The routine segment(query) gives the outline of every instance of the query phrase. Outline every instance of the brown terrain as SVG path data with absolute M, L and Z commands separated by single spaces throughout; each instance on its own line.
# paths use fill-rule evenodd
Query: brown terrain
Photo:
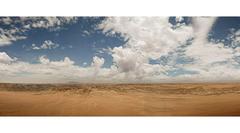
M 0 84 L 0 116 L 240 116 L 240 84 Z

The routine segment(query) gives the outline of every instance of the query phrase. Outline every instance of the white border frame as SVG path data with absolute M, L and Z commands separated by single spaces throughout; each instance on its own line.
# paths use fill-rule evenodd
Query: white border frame
M 1 1 L 0 16 L 240 16 L 239 5 L 239 0 L 164 0 L 104 0 L 56 0 L 41 0 L 37 1 L 29 0 L 6 0 Z M 223 133 L 228 132 L 230 133 L 239 132 L 240 128 L 239 127 L 240 119 L 236 117 L 182 117 L 0 117 L 0 133 L 14 133 L 18 132 L 29 133 L 56 133 L 63 133 L 67 132 L 71 133 L 88 132 L 120 133 L 130 132 L 128 133 L 143 133 L 147 132 L 151 133 L 155 132 L 158 133 L 162 132 L 164 133 L 168 132 L 199 133 L 212 132 Z

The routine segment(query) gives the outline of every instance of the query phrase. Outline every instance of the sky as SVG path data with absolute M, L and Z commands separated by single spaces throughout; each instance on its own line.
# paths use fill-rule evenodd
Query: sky
M 174 83 L 197 82 L 240 82 L 240 17 L 0 17 L 0 82 L 7 83 Z

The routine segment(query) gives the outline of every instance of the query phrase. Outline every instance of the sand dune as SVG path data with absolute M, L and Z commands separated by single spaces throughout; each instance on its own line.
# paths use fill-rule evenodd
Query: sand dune
M 77 116 L 110 116 L 114 115 L 121 116 L 191 116 L 225 116 L 240 115 L 240 84 L 79 84 L 41 84 L 0 84 L 0 115 L 3 116 Z

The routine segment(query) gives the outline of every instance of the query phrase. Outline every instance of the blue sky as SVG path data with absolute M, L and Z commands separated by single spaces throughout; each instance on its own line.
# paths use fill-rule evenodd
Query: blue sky
M 27 37 L 26 39 L 15 41 L 9 46 L 0 47 L 0 51 L 5 51 L 11 55 L 18 58 L 19 60 L 31 62 L 36 63 L 38 57 L 42 55 L 46 55 L 49 59 L 54 60 L 59 60 L 67 56 L 76 62 L 77 65 L 83 65 L 84 62 L 86 62 L 90 65 L 92 57 L 97 54 L 98 49 L 109 48 L 107 47 L 114 48 L 112 47 L 123 45 L 124 41 L 121 37 L 116 36 L 116 37 L 107 36 L 97 29 L 97 25 L 105 18 L 101 17 L 79 17 L 76 22 L 62 26 L 59 30 L 44 29 L 40 28 L 30 30 L 25 33 Z M 49 40 L 54 43 L 59 44 L 59 47 L 51 50 L 47 49 L 39 50 L 35 50 L 31 49 L 32 44 L 36 44 L 38 46 L 42 45 L 45 40 Z M 104 65 L 108 68 L 111 64 L 111 57 L 107 54 L 101 54 L 100 56 L 105 58 L 106 62 Z M 5 27 L 5 24 L 0 24 L 0 27 Z
M 54 82 L 93 82 L 125 82 L 186 82 L 193 78 L 193 82 L 213 82 L 227 80 L 234 81 L 238 81 L 238 77 L 230 72 L 238 73 L 239 62 L 238 47 L 240 40 L 240 17 L 220 17 L 216 18 L 210 17 L 171 17 L 167 18 L 159 17 L 58 17 L 0 17 L 0 72 L 5 76 L 0 79 L 3 82 Z M 218 68 L 220 77 L 212 81 L 211 75 L 215 74 L 214 70 Z M 27 70 L 35 67 L 47 73 L 37 73 Z M 64 71 L 69 71 L 69 75 L 61 72 Z M 49 80 L 57 76 L 57 80 Z M 74 76 L 70 77 L 72 72 L 74 72 Z

